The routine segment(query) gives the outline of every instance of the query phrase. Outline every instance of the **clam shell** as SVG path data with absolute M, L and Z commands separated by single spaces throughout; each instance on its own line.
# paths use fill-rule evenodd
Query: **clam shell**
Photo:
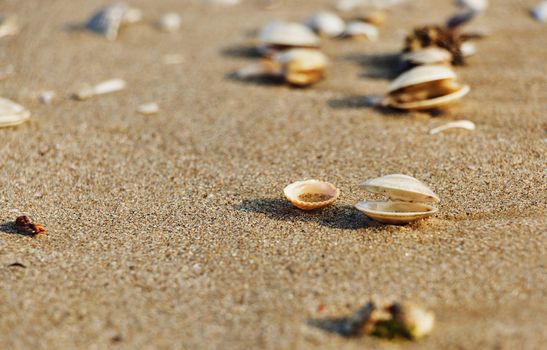
M 467 85 L 462 85 L 460 89 L 452 93 L 438 97 L 433 98 L 425 100 L 416 101 L 410 102 L 399 102 L 389 96 L 384 100 L 383 104 L 397 109 L 406 110 L 425 110 L 444 107 L 444 106 L 452 104 L 456 102 L 463 97 L 470 91 L 470 87 Z
M 379 31 L 377 27 L 372 24 L 359 21 L 353 21 L 348 24 L 345 30 L 344 35 L 348 37 L 358 38 L 360 37 L 365 38 L 372 41 L 376 41 L 379 36 Z
M 0 127 L 6 127 L 18 125 L 23 123 L 27 121 L 30 117 L 30 112 L 20 105 L 8 99 L 0 98 Z
M 318 50 L 312 49 L 292 49 L 278 54 L 274 56 L 274 61 L 281 66 L 281 73 L 286 81 L 291 84 L 303 86 L 312 84 L 322 79 L 324 75 L 325 69 L 328 64 L 328 59 L 323 53 Z
M 274 21 L 266 24 L 260 31 L 258 35 L 258 41 L 263 45 L 270 46 L 309 47 L 318 47 L 320 41 L 313 31 L 303 24 Z
M 92 15 L 85 25 L 86 29 L 101 35 L 105 37 L 109 40 L 116 40 L 121 25 L 138 22 L 142 17 L 142 13 L 139 9 L 130 8 L 126 3 L 115 3 L 100 9 Z
M 356 208 L 370 218 L 379 222 L 389 224 L 405 224 L 426 218 L 436 213 L 438 209 L 431 205 L 419 203 L 380 201 L 360 201 L 355 206 Z
M 284 193 L 287 199 L 295 206 L 303 210 L 312 210 L 328 206 L 336 201 L 340 193 L 338 189 L 332 183 L 312 179 L 312 180 L 297 181 L 289 185 L 284 188 Z M 320 197 L 314 200 L 306 199 L 305 195 Z
M 345 28 L 345 24 L 343 20 L 337 15 L 331 12 L 325 11 L 321 11 L 310 17 L 304 22 L 304 24 L 319 34 L 328 37 L 336 37 L 340 35 L 344 32 Z
M 456 75 L 454 71 L 447 66 L 439 65 L 427 65 L 416 67 L 402 74 L 390 83 L 388 88 L 388 92 L 391 93 L 397 90 L 414 85 L 440 80 L 455 79 Z
M 448 51 L 444 49 L 436 47 L 429 47 L 421 50 L 412 52 L 404 53 L 401 57 L 403 61 L 413 64 L 418 65 L 425 65 L 446 64 L 450 63 L 452 59 L 452 54 Z
M 365 181 L 362 185 L 369 192 L 387 195 L 391 200 L 396 200 L 405 202 L 424 203 L 434 203 L 440 201 L 439 197 L 425 184 L 411 176 L 400 174 L 392 174 Z

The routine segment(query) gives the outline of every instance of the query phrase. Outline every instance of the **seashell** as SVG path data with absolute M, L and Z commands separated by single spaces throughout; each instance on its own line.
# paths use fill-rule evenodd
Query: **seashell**
M 377 27 L 372 24 L 359 21 L 354 21 L 349 23 L 346 27 L 344 34 L 347 38 L 348 37 L 360 39 L 364 38 L 369 40 L 374 41 L 378 40 L 379 35 L 379 31 Z
M 397 334 L 414 340 L 418 340 L 430 334 L 434 327 L 435 321 L 435 317 L 434 313 L 422 307 L 415 304 L 406 302 L 402 303 L 397 302 L 385 307 L 385 311 L 389 314 L 389 320 L 382 322 L 377 322 L 375 332 L 382 334 L 384 330 L 388 334 L 396 330 L 402 334 Z
M 444 49 L 436 47 L 429 47 L 417 51 L 404 53 L 401 57 L 403 61 L 413 65 L 426 65 L 445 64 L 449 64 L 452 60 L 452 54 L 448 51 Z
M 440 201 L 438 196 L 427 186 L 418 180 L 408 175 L 397 174 L 393 174 L 366 181 L 362 186 L 369 192 L 388 195 L 388 201 L 362 201 L 356 204 L 356 208 L 372 219 L 387 224 L 406 224 L 432 215 L 438 211 L 436 207 L 430 204 Z
M 386 21 L 387 17 L 386 12 L 382 11 L 372 11 L 374 12 L 367 13 L 363 15 L 359 16 L 359 20 L 376 26 L 380 26 L 381 25 Z
M 536 5 L 530 12 L 533 18 L 540 22 L 544 22 L 543 23 L 547 22 L 547 1 L 542 1 Z
M 459 120 L 461 121 L 456 121 L 447 123 L 438 127 L 432 129 L 428 132 L 432 135 L 437 134 L 443 131 L 455 128 L 460 128 L 468 130 L 475 130 L 475 127 L 476 128 L 474 123 L 468 120 Z
M 115 3 L 99 10 L 92 15 L 85 25 L 85 28 L 88 30 L 104 36 L 109 40 L 114 40 L 117 38 L 120 27 L 125 24 L 136 23 L 142 19 L 142 13 L 140 10 L 130 7 L 124 3 Z
M 339 36 L 344 32 L 345 28 L 345 24 L 343 20 L 337 15 L 331 12 L 326 11 L 322 11 L 310 17 L 305 21 L 305 25 L 313 30 L 320 35 L 328 37 L 335 37 Z
M 239 4 L 241 0 L 203 0 L 203 2 L 212 5 L 231 6 L 233 6 Z
M 39 101 L 43 104 L 48 105 L 52 103 L 56 95 L 57 94 L 53 91 L 49 90 L 48 91 L 44 91 L 40 93 L 38 97 Z
M 6 36 L 15 35 L 19 32 L 20 28 L 19 26 L 17 17 L 13 15 L 9 16 L 0 16 L 0 38 Z
M 475 55 L 477 50 L 475 44 L 471 42 L 463 42 L 460 48 L 461 53 L 463 57 L 469 57 Z
M 180 15 L 176 13 L 167 13 L 163 15 L 156 21 L 156 24 L 157 28 L 163 31 L 168 32 L 173 32 L 177 31 L 180 27 L 182 21 Z
M 488 0 L 457 0 L 456 2 L 459 6 L 464 8 L 469 9 L 476 11 L 484 11 L 488 6 Z
M 383 104 L 394 108 L 408 110 L 424 110 L 444 107 L 457 101 L 467 94 L 470 90 L 469 86 L 465 85 L 460 85 L 456 80 L 456 75 L 449 67 L 440 65 L 426 65 L 416 67 L 402 74 L 389 85 L 388 92 L 388 96 L 384 99 Z
M 330 183 L 317 180 L 306 180 L 304 181 L 298 181 L 289 185 L 284 188 L 284 193 L 287 199 L 295 206 L 303 210 L 311 210 L 325 207 L 335 202 L 340 193 L 336 187 Z
M 150 115 L 157 114 L 159 111 L 159 107 L 157 103 L 153 102 L 149 103 L 138 105 L 137 112 L 144 115 Z
M 319 48 L 319 39 L 311 29 L 304 25 L 299 23 L 291 23 L 274 21 L 266 24 L 260 31 L 258 35 L 259 47 L 260 52 L 265 55 L 270 55 L 276 52 L 292 48 Z
M 30 117 L 30 112 L 20 105 L 8 99 L 0 98 L 0 128 L 4 127 L 15 126 L 23 123 L 27 121 Z
M 328 59 L 323 53 L 318 50 L 310 49 L 293 49 L 274 55 L 274 62 L 281 66 L 281 74 L 287 83 L 299 86 L 306 86 L 317 82 L 324 78 L 326 66 L 328 65 Z
M 89 86 L 84 88 L 80 90 L 74 95 L 76 99 L 80 100 L 84 100 L 90 98 L 94 96 L 99 95 L 110 93 L 118 91 L 125 89 L 126 85 L 125 81 L 121 79 L 113 79 L 111 80 L 105 81 L 94 86 Z

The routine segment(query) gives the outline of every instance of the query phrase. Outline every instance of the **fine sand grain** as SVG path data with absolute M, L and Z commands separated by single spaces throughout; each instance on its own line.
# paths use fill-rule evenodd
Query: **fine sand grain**
M 233 7 L 219 8 L 188 0 L 130 1 L 145 12 L 147 22 L 124 28 L 115 42 L 71 29 L 105 2 L 97 0 L 2 0 L 0 11 L 18 15 L 23 27 L 19 35 L 0 39 L 0 65 L 14 65 L 14 74 L 0 83 L 0 96 L 17 101 L 33 112 L 30 123 L 0 131 L 0 349 L 137 349 L 540 349 L 547 344 L 545 249 L 547 187 L 545 179 L 547 83 L 547 27 L 531 19 L 527 11 L 536 0 L 496 0 L 475 25 L 488 27 L 493 35 L 477 43 L 478 53 L 456 72 L 473 90 L 449 115 L 432 118 L 425 114 L 383 113 L 365 106 L 364 97 L 385 93 L 405 33 L 417 25 L 441 22 L 454 11 L 452 1 L 414 0 L 391 10 L 377 43 L 326 40 L 322 49 L 333 61 L 326 80 L 309 89 L 296 89 L 264 82 L 241 82 L 230 74 L 253 60 L 248 49 L 254 31 L 270 19 L 302 20 L 331 1 L 290 0 L 268 11 L 252 0 Z M 391 342 L 370 338 L 345 339 L 306 326 L 307 320 L 349 314 L 373 296 L 419 301 L 436 312 L 438 322 L 432 335 L 421 342 Z M 425 182 L 442 198 L 437 216 L 408 226 L 385 226 L 368 220 L 352 206 L 359 200 L 373 197 L 358 186 L 363 180 L 392 173 L 410 174 Z M 282 189 L 290 182 L 312 177 L 334 183 L 342 192 L 337 204 L 309 214 L 293 208 L 283 197 Z M 80 102 L 68 97 L 85 83 L 93 84 L 117 77 L 127 81 L 126 90 Z M 17 234 L 12 221 L 25 214 L 48 230 L 37 239 Z M 175 33 L 162 33 L 149 24 L 168 11 L 182 16 L 181 29 Z M 457 130 L 430 136 L 429 129 L 457 119 L 469 119 L 477 125 L 476 131 Z M 152 100 L 162 107 L 155 117 L 137 114 L 136 107 Z M 48 89 L 58 93 L 52 105 L 41 104 L 36 96 Z M 179 64 L 163 65 L 162 56 L 180 54 Z

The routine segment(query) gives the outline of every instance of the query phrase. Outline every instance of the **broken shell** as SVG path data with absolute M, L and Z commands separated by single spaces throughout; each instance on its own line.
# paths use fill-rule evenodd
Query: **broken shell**
M 144 115 L 150 115 L 157 114 L 159 111 L 159 107 L 157 103 L 151 102 L 153 103 L 148 103 L 139 105 L 137 109 L 137 112 Z
M 373 193 L 386 194 L 390 199 L 386 201 L 362 201 L 356 204 L 356 208 L 372 219 L 387 224 L 406 224 L 432 215 L 439 210 L 429 203 L 439 202 L 439 197 L 427 186 L 418 180 L 408 175 L 397 174 L 393 174 L 366 181 L 362 186 L 368 191 Z
M 322 11 L 312 16 L 305 21 L 305 25 L 313 30 L 320 35 L 328 37 L 336 37 L 342 34 L 345 28 L 345 24 L 343 20 L 337 15 L 331 12 L 326 11 Z
M 449 67 L 440 65 L 426 65 L 416 67 L 402 74 L 389 85 L 388 91 L 388 95 L 384 100 L 383 104 L 394 108 L 408 110 L 424 110 L 444 107 L 457 101 L 467 94 L 470 90 L 469 86 L 465 85 L 460 85 L 456 80 L 456 75 Z
M 475 127 L 476 128 L 474 123 L 468 120 L 459 120 L 461 121 L 456 121 L 447 123 L 438 127 L 434 128 L 429 131 L 429 134 L 433 135 L 449 129 L 458 128 L 469 130 L 475 130 Z
M 417 51 L 404 53 L 401 57 L 403 61 L 413 65 L 426 65 L 445 64 L 449 64 L 452 59 L 452 54 L 448 51 L 444 49 L 436 47 L 429 47 Z
M 0 16 L 0 38 L 5 36 L 16 35 L 19 31 L 20 29 L 17 18 L 17 17 L 13 15 L 11 16 Z
M 420 339 L 430 334 L 433 329 L 435 321 L 434 313 L 412 303 L 395 303 L 389 307 L 389 311 L 392 316 L 393 321 L 396 322 L 407 336 L 414 340 Z
M 274 57 L 274 61 L 281 66 L 281 74 L 285 80 L 287 82 L 294 85 L 305 86 L 315 83 L 323 79 L 328 61 L 327 57 L 323 53 L 318 50 L 310 49 L 293 49 L 278 54 Z
M 120 27 L 125 24 L 135 23 L 142 19 L 142 13 L 139 9 L 131 8 L 125 3 L 116 3 L 100 9 L 92 15 L 85 25 L 85 28 L 88 30 L 104 36 L 109 40 L 114 40 L 117 38 Z
M 347 24 L 344 35 L 348 37 L 359 39 L 363 38 L 372 41 L 376 41 L 379 36 L 379 32 L 378 28 L 374 25 L 367 23 L 359 21 L 354 21 Z
M 340 192 L 335 186 L 330 183 L 317 180 L 307 180 L 303 181 L 298 181 L 289 185 L 284 188 L 284 193 L 287 199 L 295 206 L 303 210 L 310 210 L 325 207 L 335 202 L 338 197 Z
M 173 32 L 177 31 L 180 27 L 181 23 L 181 16 L 176 13 L 167 13 L 163 15 L 156 21 L 156 24 L 157 28 L 163 31 L 168 32 Z
M 30 117 L 30 112 L 20 105 L 8 99 L 0 98 L 0 128 L 3 127 L 15 126 L 23 123 L 27 121 Z
M 106 81 L 93 86 L 86 87 L 80 90 L 74 95 L 76 99 L 80 100 L 84 100 L 90 98 L 94 96 L 99 95 L 110 93 L 118 91 L 125 89 L 126 85 L 125 81 L 121 79 L 114 79 Z
M 547 22 L 547 1 L 542 1 L 531 10 L 531 14 L 533 18 L 534 18 L 538 21 L 543 23 Z
M 259 46 L 259 50 L 262 54 L 266 55 L 292 48 L 315 48 L 319 47 L 319 39 L 311 29 L 300 23 L 290 23 L 274 21 L 266 24 L 260 31 L 258 35 Z

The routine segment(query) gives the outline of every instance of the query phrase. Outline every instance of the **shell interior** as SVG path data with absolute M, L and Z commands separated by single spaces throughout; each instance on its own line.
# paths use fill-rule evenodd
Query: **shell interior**
M 339 190 L 333 185 L 327 182 L 315 180 L 307 180 L 303 181 L 297 181 L 284 188 L 284 193 L 288 200 L 300 209 L 309 210 L 323 207 L 333 203 L 339 195 Z
M 390 106 L 394 108 L 406 110 L 424 110 L 438 108 L 451 104 L 457 101 L 470 92 L 470 87 L 467 85 L 463 85 L 457 90 L 451 93 L 428 99 L 415 101 L 405 102 L 401 102 L 391 97 L 389 97 L 385 100 L 385 104 Z
M 440 201 L 439 197 L 425 184 L 413 177 L 401 174 L 392 174 L 369 180 L 362 184 L 367 191 L 374 193 L 385 194 L 392 200 L 407 202 L 435 203 Z
M 453 70 L 446 66 L 442 65 L 427 65 L 416 67 L 402 74 L 390 83 L 388 90 L 389 94 L 397 90 L 411 86 L 441 80 L 452 80 L 456 79 L 456 75 Z
M 360 201 L 355 207 L 369 217 L 380 222 L 392 224 L 404 224 L 428 217 L 436 213 L 438 209 L 432 205 L 423 203 L 416 203 L 393 201 Z

